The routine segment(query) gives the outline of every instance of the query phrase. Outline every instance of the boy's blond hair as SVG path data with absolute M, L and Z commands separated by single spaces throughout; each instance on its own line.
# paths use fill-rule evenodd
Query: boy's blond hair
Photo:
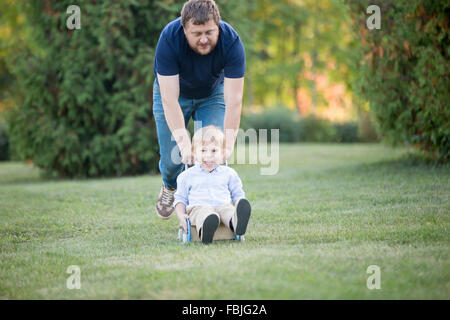
M 201 146 L 207 143 L 213 143 L 219 146 L 223 152 L 225 144 L 225 138 L 222 130 L 218 127 L 211 125 L 209 126 L 203 127 L 197 130 L 194 134 L 192 141 L 192 151 L 195 151 L 196 147 Z

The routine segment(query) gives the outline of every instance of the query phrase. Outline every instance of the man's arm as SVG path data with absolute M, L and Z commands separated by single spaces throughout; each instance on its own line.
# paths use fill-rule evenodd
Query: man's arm
M 224 78 L 224 97 L 226 108 L 225 107 L 224 129 L 226 140 L 226 144 L 224 158 L 225 161 L 229 159 L 233 151 L 236 138 L 240 123 L 241 112 L 242 108 L 242 103 L 244 82 L 244 78 Z
M 192 164 L 191 143 L 190 138 L 185 127 L 185 120 L 180 106 L 178 101 L 180 88 L 179 87 L 179 75 L 169 76 L 163 76 L 157 73 L 161 95 L 162 103 L 167 124 L 180 150 L 182 157 L 182 162 Z

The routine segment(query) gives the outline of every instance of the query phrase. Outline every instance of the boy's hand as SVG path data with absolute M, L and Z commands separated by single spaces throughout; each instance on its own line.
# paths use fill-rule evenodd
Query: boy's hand
M 180 202 L 176 204 L 175 209 L 177 216 L 184 231 L 187 233 L 187 226 L 186 219 L 189 219 L 189 217 L 186 213 L 186 207 L 184 203 Z
M 187 233 L 187 224 L 186 219 L 189 219 L 189 216 L 186 214 L 179 214 L 177 215 L 180 221 L 180 223 L 185 233 Z

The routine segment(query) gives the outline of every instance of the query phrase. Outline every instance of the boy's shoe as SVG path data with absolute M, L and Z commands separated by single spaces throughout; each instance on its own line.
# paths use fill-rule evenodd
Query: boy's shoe
M 251 206 L 248 200 L 244 198 L 243 198 L 238 201 L 236 208 L 235 214 L 232 220 L 232 224 L 234 229 L 235 234 L 240 236 L 245 234 L 250 217 L 251 213 Z
M 220 220 L 218 216 L 219 215 L 212 213 L 214 214 L 211 214 L 204 220 L 203 225 L 201 231 L 201 242 L 205 244 L 212 243 L 215 232 L 219 226 Z
M 176 191 L 176 189 L 167 187 L 163 184 L 157 201 L 156 204 L 156 209 L 157 215 L 163 219 L 168 219 L 173 214 L 174 210 L 173 205 L 174 199 L 174 195 Z

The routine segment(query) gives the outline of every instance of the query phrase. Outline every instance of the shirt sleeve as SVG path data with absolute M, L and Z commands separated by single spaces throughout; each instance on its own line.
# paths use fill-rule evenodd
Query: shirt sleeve
M 174 195 L 174 199 L 173 206 L 175 209 L 176 204 L 180 202 L 187 206 L 189 205 L 188 196 L 189 191 L 188 188 L 186 176 L 185 171 L 179 175 L 178 174 L 177 181 L 177 189 Z
M 235 170 L 231 170 L 230 169 L 231 173 L 229 181 L 228 186 L 230 193 L 231 199 L 233 203 L 237 200 L 242 199 L 240 198 L 245 198 L 245 194 L 243 190 L 242 182 Z
M 238 37 L 234 42 L 229 51 L 227 55 L 224 70 L 224 76 L 228 78 L 242 78 L 245 73 L 245 52 L 243 44 L 239 37 Z
M 177 55 L 175 50 L 171 44 L 166 30 L 163 30 L 162 32 L 156 48 L 155 61 L 156 72 L 161 75 L 166 76 L 170 76 L 174 75 L 179 74 L 179 69 Z

